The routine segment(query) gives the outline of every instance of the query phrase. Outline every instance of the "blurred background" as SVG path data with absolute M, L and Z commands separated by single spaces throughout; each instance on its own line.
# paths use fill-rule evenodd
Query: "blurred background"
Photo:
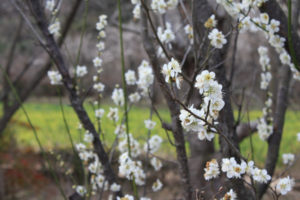
M 9 1 L 2 1 L 0 5 L 0 63 L 7 71 L 24 103 L 25 108 L 52 163 L 60 176 L 65 188 L 68 193 L 72 193 L 72 182 L 66 173 L 72 166 L 72 155 L 71 145 L 68 139 L 59 104 L 59 96 L 56 88 L 50 85 L 49 80 L 46 75 L 49 60 L 48 56 L 40 46 L 29 28 Z M 0 186 L 0 199 L 61 199 L 53 181 L 44 165 L 43 159 L 29 123 L 17 102 L 12 91 L 6 82 L 4 74 L 0 73 Z M 88 88 L 93 84 L 92 77 L 95 71 L 92 61 L 96 54 L 97 32 L 95 27 L 99 14 L 107 14 L 109 24 L 106 30 L 107 36 L 105 41 L 106 49 L 102 57 L 104 70 L 101 74 L 101 80 L 105 85 L 103 108 L 107 111 L 112 104 L 110 98 L 112 91 L 117 84 L 121 85 L 121 72 L 119 46 L 118 15 L 115 1 L 89 1 L 87 20 L 87 26 L 82 46 L 80 64 L 87 66 L 89 72 L 81 84 L 83 88 Z M 242 121 L 254 120 L 260 117 L 265 98 L 265 93 L 259 89 L 261 67 L 258 62 L 258 55 L 257 48 L 262 45 L 269 46 L 264 37 L 264 34 L 240 33 L 236 54 L 236 69 L 232 89 L 233 96 L 232 101 L 237 114 L 238 105 L 243 95 L 246 100 L 246 106 L 242 108 Z M 143 59 L 148 59 L 141 41 L 139 21 L 133 20 L 132 13 L 133 5 L 128 1 L 123 2 L 124 39 L 126 68 L 136 70 Z M 300 130 L 300 83 L 293 80 L 290 87 L 289 108 L 286 115 L 286 121 L 280 153 L 296 153 L 300 151 L 300 146 L 296 141 L 296 135 Z M 158 124 L 154 131 L 165 139 L 160 154 L 165 160 L 163 169 L 157 176 L 163 180 L 165 186 L 161 194 L 166 199 L 176 199 L 180 191 L 179 176 L 173 171 L 175 155 L 174 147 L 172 149 L 163 130 Z M 78 52 L 83 22 L 84 3 L 80 3 L 61 49 L 71 70 L 74 61 Z M 145 141 L 147 131 L 144 128 L 144 120 L 149 118 L 149 104 L 143 101 L 133 108 L 130 115 L 132 131 L 140 141 Z M 177 9 L 167 14 L 167 18 L 172 22 L 178 43 L 173 46 L 181 57 L 188 43 L 184 38 L 183 22 L 182 22 Z M 62 98 L 68 123 L 74 140 L 79 141 L 81 132 L 78 128 L 78 120 L 68 102 L 66 91 L 62 90 Z M 255 160 L 258 164 L 262 164 L 266 155 L 267 146 L 255 134 L 253 135 Z M 74 0 L 62 1 L 61 12 L 58 16 L 64 25 L 78 1 Z M 158 86 L 155 87 L 155 102 L 164 120 L 169 121 L 169 114 Z M 108 148 L 115 138 L 113 125 L 108 119 L 104 119 L 104 139 Z M 276 96 L 277 79 L 281 75 L 277 67 L 272 68 L 273 79 L 271 83 L 273 89 L 273 95 Z M 240 144 L 243 155 L 250 154 L 250 143 L 248 138 Z M 270 47 L 271 66 L 278 66 L 280 62 L 276 53 Z M 292 171 L 293 176 L 300 178 L 299 169 L 300 163 L 296 163 Z M 87 101 L 86 108 L 94 121 L 94 116 L 91 101 Z M 298 182 L 294 191 L 287 199 L 297 199 L 299 187 Z M 225 61 L 226 67 L 230 67 L 232 51 L 233 48 L 229 48 L 228 57 Z M 279 169 L 284 169 L 281 158 L 277 161 Z M 218 138 L 214 144 L 218 149 Z M 129 92 L 133 92 L 135 88 L 129 88 Z M 154 195 L 152 199 L 162 199 Z M 95 94 L 91 93 L 89 98 L 93 98 Z M 159 119 L 154 119 L 159 125 Z

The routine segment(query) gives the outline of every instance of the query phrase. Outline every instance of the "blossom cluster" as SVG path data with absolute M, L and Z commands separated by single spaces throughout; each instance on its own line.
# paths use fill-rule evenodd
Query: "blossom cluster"
M 98 32 L 98 42 L 96 45 L 97 51 L 97 55 L 93 60 L 93 64 L 97 71 L 97 74 L 93 76 L 93 80 L 94 84 L 93 85 L 93 89 L 97 91 L 99 94 L 103 92 L 105 88 L 105 86 L 104 84 L 100 82 L 100 74 L 102 71 L 102 69 L 101 69 L 103 61 L 101 57 L 102 53 L 105 48 L 105 44 L 103 40 L 106 36 L 105 27 L 106 29 L 107 23 L 107 16 L 105 15 L 101 15 L 99 16 L 99 20 L 96 24 L 96 29 Z
M 244 176 L 243 175 L 247 174 L 252 177 L 254 181 L 261 183 L 266 183 L 271 180 L 271 176 L 268 175 L 266 170 L 264 169 L 260 169 L 254 166 L 254 162 L 250 160 L 247 164 L 244 160 L 239 164 L 234 157 L 230 157 L 232 158 L 223 158 L 222 161 L 221 166 L 221 170 L 216 160 L 214 159 L 208 162 L 207 162 L 204 176 L 206 180 L 209 180 L 213 178 L 217 178 L 219 176 L 220 172 L 221 171 L 225 173 L 226 173 L 227 178 L 231 179 L 236 178 L 236 179 L 240 179 Z
M 181 79 L 180 73 L 182 72 L 181 67 L 178 61 L 173 58 L 172 58 L 170 62 L 168 63 L 163 65 L 162 72 L 165 77 L 165 81 L 168 83 L 176 83 L 177 88 L 180 89 L 180 82 L 182 78 Z
M 49 27 L 48 25 L 48 29 L 50 33 L 51 34 L 55 36 L 53 37 L 58 37 L 60 36 L 60 32 L 61 26 L 59 19 L 57 16 L 58 11 L 56 7 L 57 2 L 54 0 L 48 0 L 46 1 L 45 2 L 45 6 L 46 10 L 50 12 L 52 18 Z
M 168 10 L 170 10 L 176 8 L 178 4 L 178 0 L 166 0 L 168 1 L 162 0 L 152 0 L 151 4 L 151 8 L 156 12 L 162 14 L 163 14 Z
M 217 119 L 220 111 L 221 111 L 225 104 L 223 100 L 222 89 L 222 85 L 218 83 L 215 79 L 215 73 L 205 70 L 200 73 L 202 74 L 197 75 L 196 80 L 195 87 L 199 89 L 199 93 L 203 96 L 203 102 L 200 109 L 196 109 L 193 105 L 189 107 L 189 110 L 184 110 L 186 109 L 181 110 L 179 118 L 180 118 L 182 126 L 188 131 L 193 131 L 197 133 L 200 140 L 206 139 L 210 141 L 214 138 L 214 133 L 216 130 L 211 126 L 218 123 L 216 121 Z
M 256 13 L 260 10 L 256 8 L 263 6 L 261 5 L 269 0 L 241 1 L 217 0 L 217 3 L 221 4 L 230 15 L 239 20 L 239 27 L 241 31 L 245 31 L 249 30 L 255 32 L 261 31 L 264 33 L 266 38 L 271 46 L 275 48 L 276 51 L 279 55 L 280 60 L 283 65 L 289 66 L 293 73 L 293 77 L 297 80 L 300 80 L 300 72 L 296 69 L 294 65 L 291 61 L 291 57 L 285 49 L 284 47 L 286 40 L 285 38 L 280 36 L 278 33 L 280 29 L 280 22 L 275 19 L 271 19 L 267 13 Z

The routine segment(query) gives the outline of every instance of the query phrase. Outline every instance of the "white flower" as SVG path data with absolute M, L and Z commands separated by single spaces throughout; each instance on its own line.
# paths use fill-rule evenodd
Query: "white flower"
M 150 119 L 146 120 L 144 122 L 146 128 L 150 130 L 154 129 L 154 128 L 156 124 L 156 122 L 155 122 Z
M 261 169 L 255 168 L 252 173 L 253 179 L 258 182 L 263 183 L 267 183 L 270 179 L 271 181 L 271 176 L 266 173 L 268 172 L 264 169 Z
M 93 59 L 93 63 L 94 67 L 96 67 L 97 68 L 102 66 L 103 60 L 99 57 L 98 56 Z
M 48 29 L 50 33 L 51 34 L 55 36 L 56 37 L 60 36 L 60 24 L 59 20 L 55 20 L 55 22 L 49 25 Z
M 96 46 L 99 52 L 103 51 L 105 48 L 105 43 L 103 42 L 99 42 L 99 44 L 98 42 Z
M 110 190 L 113 192 L 116 192 L 120 191 L 121 187 L 121 186 L 115 183 L 114 183 L 110 186 Z
M 93 86 L 94 89 L 98 92 L 103 92 L 105 87 L 105 85 L 99 82 L 97 84 L 96 82 Z
M 260 15 L 260 19 L 261 23 L 266 24 L 270 23 L 269 22 L 269 15 L 266 13 L 261 13 Z
M 88 143 L 89 143 L 93 142 L 94 138 L 93 134 L 87 131 L 84 136 L 84 141 Z
M 287 193 L 291 191 L 295 183 L 293 178 L 292 180 L 289 176 L 284 178 L 279 179 L 279 180 L 276 186 L 276 190 L 282 195 L 286 195 Z
M 99 31 L 102 31 L 100 30 L 104 29 L 107 24 L 107 16 L 106 15 L 103 15 L 99 16 L 99 21 L 96 25 L 96 29 Z
M 300 132 L 298 133 L 297 134 L 297 140 L 300 141 Z
M 285 51 L 281 53 L 280 56 L 280 60 L 282 64 L 289 65 L 291 62 L 291 58 L 289 54 Z
M 97 184 L 99 188 L 103 188 L 105 180 L 105 177 L 103 175 L 99 174 L 98 174 L 95 179 L 96 183 Z
M 214 14 L 210 16 L 207 20 L 204 25 L 206 28 L 212 28 L 216 27 L 217 23 L 217 19 L 216 21 L 215 16 Z
M 76 191 L 79 195 L 83 197 L 86 193 L 87 191 L 84 186 L 79 185 L 77 186 L 76 187 Z
M 226 193 L 222 199 L 220 200 L 236 200 L 237 199 L 237 195 L 231 188 L 230 191 Z
M 162 189 L 163 185 L 159 179 L 158 179 L 153 183 L 152 188 L 152 189 L 155 193 L 156 192 Z
M 100 117 L 101 119 L 104 113 L 104 109 L 98 109 L 96 110 L 95 111 L 95 116 L 100 119 Z
M 46 4 L 45 8 L 51 12 L 54 10 L 55 4 L 55 0 L 47 0 L 46 3 Z
M 221 49 L 227 42 L 226 38 L 225 37 L 222 32 L 221 32 L 217 29 L 216 28 L 214 29 L 209 33 L 208 37 L 210 40 L 210 42 L 213 47 Z
M 117 122 L 119 120 L 118 109 L 119 108 L 114 108 L 110 107 L 109 110 L 109 112 L 107 116 L 110 120 Z
M 128 70 L 125 74 L 125 78 L 127 85 L 135 85 L 136 83 L 136 79 L 135 72 L 132 70 Z
M 295 156 L 296 155 L 289 153 L 285 154 L 282 155 L 283 163 L 287 165 L 290 165 L 294 162 Z
M 130 93 L 129 97 L 128 97 L 131 103 L 136 103 L 140 101 L 141 97 L 138 92 L 136 92 L 131 94 Z
M 139 4 L 135 5 L 135 6 L 133 10 L 133 15 L 135 19 L 140 19 L 141 13 L 141 8 L 140 4 Z
M 274 19 L 273 19 L 269 22 L 271 23 L 267 26 L 267 30 L 269 31 L 269 34 L 273 34 L 279 31 L 280 22 Z
M 213 178 L 217 178 L 218 177 L 220 173 L 219 168 L 219 166 L 216 159 L 212 159 L 212 160 L 207 162 L 206 164 L 206 168 L 204 169 L 205 173 L 204 176 L 205 180 L 209 180 Z
M 161 161 L 155 157 L 153 157 L 150 162 L 153 167 L 155 170 L 155 171 L 159 171 L 161 169 L 162 165 Z
M 145 197 L 141 197 L 140 200 L 152 200 L 149 198 Z
M 93 161 L 95 162 L 90 163 L 88 168 L 90 172 L 95 174 L 100 170 L 101 164 L 97 161 Z
M 119 88 L 115 88 L 113 91 L 112 96 L 113 97 L 111 97 L 114 103 L 119 106 L 123 106 L 124 104 L 124 96 L 123 89 Z
M 164 0 L 152 0 L 151 4 L 151 8 L 156 12 L 160 12 L 158 13 L 163 14 L 165 13 L 167 9 L 167 5 Z
M 62 78 L 61 74 L 57 71 L 48 71 L 48 73 L 47 73 L 50 80 L 50 84 L 53 85 L 61 85 L 62 83 Z
M 83 151 L 87 148 L 86 147 L 84 144 L 80 143 L 79 143 L 75 145 L 76 150 L 79 152 Z
M 165 77 L 165 81 L 168 83 L 172 82 L 176 82 L 177 88 L 180 89 L 180 84 L 181 78 L 179 77 L 179 73 L 181 73 L 181 67 L 179 63 L 173 57 L 170 62 L 168 64 L 164 64 L 163 66 L 162 73 L 163 73 Z
M 117 197 L 117 200 L 134 200 L 134 197 L 130 195 L 126 194 L 125 196 L 120 198 L 121 197 Z
M 145 143 L 144 147 L 144 151 L 147 152 L 148 152 L 148 144 L 149 142 L 149 152 L 152 154 L 156 152 L 160 147 L 162 142 L 162 138 L 160 136 L 156 135 L 152 136 L 149 140 L 148 143 Z
M 162 43 L 169 43 L 175 40 L 175 35 L 172 30 L 172 27 L 170 23 L 166 22 L 166 28 L 164 31 L 162 27 L 158 27 L 157 32 L 157 34 L 159 38 Z
M 137 82 L 139 88 L 142 89 L 143 93 L 141 93 L 145 96 L 149 94 L 147 93 L 148 89 L 152 83 L 153 83 L 154 79 L 153 71 L 151 67 L 147 61 L 143 60 L 139 67 L 138 68 L 138 74 L 139 78 Z
M 87 161 L 94 156 L 93 155 L 91 152 L 87 151 L 83 151 L 79 153 L 79 156 L 82 161 Z
M 87 68 L 86 66 L 79 66 L 79 64 L 76 68 L 76 73 L 77 77 L 82 77 L 86 75 L 88 73 Z
M 191 45 L 192 43 L 193 45 L 194 40 L 192 39 L 194 38 L 193 31 L 193 27 L 191 25 L 187 24 L 184 28 L 184 30 L 187 35 Z

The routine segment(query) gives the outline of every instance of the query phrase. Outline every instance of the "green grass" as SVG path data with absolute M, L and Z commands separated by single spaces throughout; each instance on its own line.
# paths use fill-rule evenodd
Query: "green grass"
M 33 123 L 37 130 L 40 139 L 43 146 L 49 149 L 60 148 L 70 148 L 71 144 L 67 134 L 58 103 L 26 103 L 25 107 Z M 19 147 L 25 147 L 30 146 L 36 149 L 39 149 L 37 143 L 22 111 L 20 109 L 16 115 L 15 115 L 6 132 L 6 134 L 13 134 Z M 285 124 L 283 137 L 281 145 L 280 154 L 289 152 L 296 153 L 300 150 L 300 144 L 297 140 L 296 134 L 300 131 L 300 125 L 299 121 L 300 117 L 300 112 L 288 111 L 286 115 L 286 124 Z M 145 107 L 134 106 L 129 113 L 130 123 L 130 131 L 141 143 L 143 145 L 147 136 L 147 131 L 144 126 L 144 120 L 149 118 L 149 109 Z M 81 134 L 78 129 L 77 131 L 78 121 L 77 117 L 71 107 L 65 104 L 64 107 L 67 119 L 71 132 L 73 138 L 75 142 L 79 142 Z M 260 140 L 256 133 L 252 137 L 254 152 L 254 161 L 262 164 L 266 156 L 267 148 L 266 142 Z M 154 115 L 154 121 L 156 121 L 157 125 L 151 134 L 159 134 L 164 140 L 160 154 L 167 156 L 172 156 L 175 152 L 174 148 L 169 144 L 164 130 L 160 128 L 159 120 Z M 102 129 L 104 133 L 104 139 L 106 146 L 110 146 L 114 140 L 116 136 L 114 133 L 114 124 L 104 116 L 102 123 Z M 252 158 L 251 152 L 250 137 L 242 142 L 240 146 L 242 153 L 245 157 Z M 164 120 L 169 121 L 169 115 L 167 109 L 163 108 L 159 108 L 159 111 Z M 251 111 L 249 115 L 250 120 L 254 120 L 261 116 L 261 111 Z M 94 114 L 91 105 L 85 105 L 86 108 L 92 120 L 95 122 Z M 106 111 L 105 116 L 110 108 L 108 104 L 102 106 Z M 243 116 L 241 120 L 247 121 L 248 116 Z

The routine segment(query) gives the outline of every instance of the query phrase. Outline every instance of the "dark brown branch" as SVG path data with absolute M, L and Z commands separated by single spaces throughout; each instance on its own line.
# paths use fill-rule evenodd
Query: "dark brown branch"
M 249 123 L 243 123 L 237 126 L 236 130 L 237 138 L 238 136 L 238 141 L 239 143 L 249 136 L 257 131 L 257 123 L 258 125 L 257 121 L 252 121 Z
M 117 182 L 116 176 L 109 161 L 108 156 L 104 148 L 97 132 L 95 128 L 86 111 L 83 106 L 83 103 L 78 95 L 67 67 L 61 53 L 58 45 L 55 41 L 53 37 L 50 33 L 48 29 L 48 25 L 45 14 L 41 5 L 39 1 L 30 0 L 29 5 L 31 12 L 35 19 L 37 26 L 40 30 L 42 34 L 45 39 L 46 49 L 45 49 L 53 60 L 63 78 L 63 83 L 65 87 L 69 93 L 69 98 L 72 106 L 80 121 L 83 125 L 85 129 L 89 131 L 94 136 L 93 144 L 94 150 L 103 166 L 104 174 L 106 178 L 110 184 Z M 119 192 L 119 196 L 121 196 L 122 192 Z

